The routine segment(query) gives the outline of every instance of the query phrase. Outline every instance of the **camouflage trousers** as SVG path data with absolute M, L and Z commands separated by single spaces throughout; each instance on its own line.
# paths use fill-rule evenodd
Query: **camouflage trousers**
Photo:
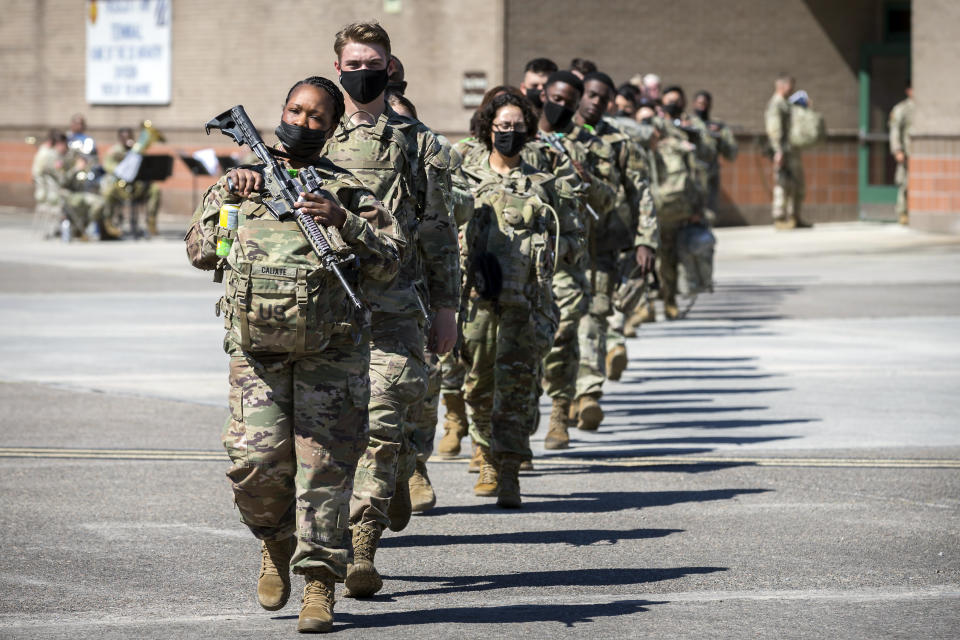
M 66 216 L 78 234 L 84 231 L 91 222 L 98 222 L 103 219 L 105 207 L 103 198 L 99 194 L 88 192 L 71 192 L 66 198 L 64 211 Z
M 586 274 L 593 285 L 593 291 L 588 312 L 580 320 L 578 330 L 578 338 L 580 358 L 576 387 L 576 397 L 587 395 L 602 396 L 602 387 L 606 376 L 605 363 L 607 348 L 608 320 L 613 310 L 611 297 L 619 282 L 619 275 L 615 267 L 597 267 Z
M 117 181 L 104 189 L 103 195 L 105 200 L 107 217 L 119 226 L 122 222 L 121 218 L 122 214 L 121 206 L 124 202 L 129 201 L 143 202 L 148 228 L 153 234 L 156 230 L 156 223 L 161 201 L 161 193 L 158 183 L 138 181 L 122 188 Z
M 348 525 L 348 507 L 357 462 L 367 442 L 367 406 L 369 394 L 369 352 L 366 345 L 356 346 L 348 334 L 334 335 L 325 351 L 291 359 L 288 354 L 269 356 L 234 355 L 230 360 L 230 416 L 221 438 L 233 464 L 228 473 L 241 519 L 260 540 L 280 540 L 296 533 L 297 545 L 292 564 L 296 574 L 315 567 L 325 567 L 341 578 L 345 576 L 348 552 L 344 545 L 344 534 Z
M 398 465 L 397 482 L 407 481 L 413 475 L 417 461 L 426 462 L 432 454 L 437 425 L 442 374 L 441 357 L 427 350 L 425 354 L 425 363 L 427 375 L 427 387 L 424 399 L 411 409 L 410 420 L 405 423 L 404 439 Z
M 396 487 L 398 468 L 408 426 L 415 416 L 414 412 L 423 399 L 427 389 L 427 369 L 424 360 L 424 338 L 419 316 L 375 315 L 371 332 L 369 426 L 369 442 L 358 464 L 354 481 L 354 491 L 350 503 L 350 523 L 377 522 L 382 528 L 389 525 L 388 506 Z
M 495 456 L 506 453 L 515 454 L 527 459 L 532 457 L 529 444 L 530 430 L 537 403 L 538 348 L 535 324 L 532 319 L 530 310 L 521 307 L 505 306 L 497 313 L 489 302 L 471 301 L 463 328 L 463 357 L 468 367 L 464 395 L 470 418 L 469 433 L 476 443 L 491 448 Z
M 583 270 L 575 269 L 558 269 L 553 278 L 553 293 L 555 302 L 559 310 L 559 323 L 552 346 L 543 361 L 543 377 L 547 394 L 552 398 L 573 399 L 579 365 L 578 329 L 581 318 L 587 313 L 589 306 L 588 284 Z
M 666 302 L 675 303 L 678 286 L 678 248 L 679 232 L 689 221 L 690 213 L 686 211 L 674 211 L 660 215 L 660 242 L 658 251 L 657 266 L 660 282 L 660 297 Z
M 782 167 L 775 171 L 775 182 L 773 190 L 772 216 L 774 220 L 799 219 L 805 192 L 805 181 L 801 156 L 798 151 L 784 152 Z
M 895 183 L 898 187 L 897 198 L 895 207 L 895 211 L 898 216 L 905 216 L 908 212 L 908 169 L 906 163 L 898 163 L 895 174 Z

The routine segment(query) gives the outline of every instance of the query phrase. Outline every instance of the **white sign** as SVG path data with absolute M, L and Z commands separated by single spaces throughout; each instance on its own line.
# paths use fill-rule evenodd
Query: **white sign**
M 89 104 L 129 104 L 146 105 L 169 104 L 171 97 L 171 0 L 89 0 L 86 18 L 86 99 Z

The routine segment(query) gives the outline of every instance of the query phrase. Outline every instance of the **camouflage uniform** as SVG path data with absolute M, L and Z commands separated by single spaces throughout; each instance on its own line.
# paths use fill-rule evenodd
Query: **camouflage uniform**
M 602 385 L 605 378 L 605 359 L 607 350 L 608 320 L 613 311 L 611 299 L 619 283 L 623 263 L 635 264 L 635 245 L 647 246 L 656 252 L 658 242 L 657 221 L 651 192 L 648 187 L 648 170 L 644 153 L 626 135 L 601 119 L 592 130 L 591 140 L 578 134 L 588 127 L 578 127 L 577 135 L 587 140 L 591 150 L 597 158 L 596 167 L 598 176 L 616 190 L 616 200 L 612 208 L 601 213 L 599 221 L 589 220 L 588 242 L 590 261 L 588 276 L 592 291 L 592 297 L 588 313 L 581 318 L 578 331 L 580 350 L 579 370 L 575 396 L 591 395 L 597 397 L 602 396 Z
M 908 213 L 907 189 L 908 185 L 908 165 L 911 145 L 910 136 L 914 114 L 915 106 L 913 98 L 907 98 L 894 106 L 889 117 L 889 143 L 891 155 L 902 151 L 905 157 L 903 162 L 898 162 L 895 177 L 895 182 L 898 187 L 898 192 L 895 211 L 902 222 L 906 222 Z
M 208 190 L 193 217 L 185 240 L 192 265 L 202 269 L 223 268 L 227 272 L 226 293 L 218 305 L 227 331 L 223 346 L 230 357 L 230 416 L 221 437 L 233 464 L 228 473 L 241 519 L 261 541 L 280 541 L 296 533 L 297 546 L 291 567 L 298 574 L 323 566 L 342 579 L 345 575 L 348 552 L 343 543 L 355 467 L 367 441 L 367 416 L 365 410 L 369 394 L 367 335 L 334 275 L 322 268 L 295 221 L 277 222 L 267 210 L 268 192 L 239 201 L 239 226 L 234 235 L 216 225 L 221 202 L 238 202 L 237 197 L 227 192 L 225 176 Z M 333 199 L 347 211 L 347 219 L 338 234 L 360 262 L 357 287 L 361 296 L 367 282 L 390 280 L 398 271 L 401 240 L 397 239 L 392 218 L 354 177 L 323 160 L 315 164 Z M 215 253 L 217 237 L 236 235 L 227 259 L 219 261 Z
M 157 220 L 160 204 L 160 187 L 156 182 L 136 181 L 129 183 L 109 177 L 104 179 L 102 192 L 106 209 L 105 213 L 106 217 L 117 224 L 122 222 L 118 217 L 122 215 L 120 207 L 124 201 L 137 202 L 144 202 L 147 226 L 151 234 L 157 234 Z M 124 158 L 129 150 L 123 144 L 115 144 L 108 152 L 104 159 L 104 168 L 108 175 L 113 173 L 117 166 Z
M 523 160 L 542 171 L 551 173 L 557 177 L 561 242 L 566 242 L 569 248 L 562 248 L 553 280 L 553 296 L 560 315 L 552 346 L 546 354 L 543 364 L 543 379 L 547 394 L 554 399 L 573 400 L 580 357 L 577 335 L 580 319 L 588 312 L 590 301 L 590 287 L 586 272 L 587 263 L 583 248 L 586 219 L 592 215 L 587 212 L 587 203 L 597 212 L 608 210 L 612 205 L 615 195 L 612 188 L 594 175 L 595 161 L 582 142 L 562 134 L 547 134 L 541 131 L 539 139 L 527 143 L 522 153 Z M 571 162 L 576 161 L 588 175 L 589 182 L 582 179 Z M 553 138 L 563 147 L 563 155 L 547 140 Z
M 414 466 L 414 461 L 410 456 L 421 462 L 426 462 L 432 453 L 438 419 L 439 400 L 441 392 L 458 392 L 462 389 L 467 369 L 455 354 L 456 349 L 442 355 L 434 354 L 428 350 L 425 355 L 428 372 L 428 383 L 426 397 L 417 409 L 415 420 L 411 421 L 406 443 L 410 454 L 400 465 L 400 481 L 410 475 Z M 437 136 L 440 143 L 447 148 L 450 158 L 451 198 L 454 221 L 457 227 L 461 228 L 473 215 L 474 203 L 470 188 L 461 170 L 463 157 L 457 147 L 450 146 L 445 137 Z
M 775 221 L 799 220 L 801 208 L 805 193 L 805 185 L 802 162 L 800 152 L 792 147 L 789 141 L 791 123 L 790 106 L 786 99 L 776 93 L 770 99 L 765 114 L 765 124 L 770 146 L 774 153 L 780 152 L 784 155 L 781 167 L 775 170 L 775 184 L 773 190 L 772 216 Z
M 698 181 L 697 164 L 700 158 L 708 157 L 710 152 L 690 142 L 686 133 L 669 120 L 663 120 L 662 124 L 665 134 L 659 143 L 657 152 L 654 156 L 657 163 L 658 184 L 654 186 L 654 200 L 656 204 L 660 237 L 658 256 L 658 269 L 660 284 L 660 296 L 666 304 L 675 305 L 678 275 L 677 270 L 678 258 L 677 245 L 679 232 L 695 214 L 702 213 L 704 200 L 703 181 Z
M 539 398 L 539 360 L 543 350 L 538 335 L 538 314 L 551 305 L 550 296 L 554 246 L 551 230 L 558 227 L 551 202 L 556 202 L 553 176 L 539 171 L 524 162 L 504 176 L 489 167 L 489 151 L 485 151 L 462 168 L 471 183 L 476 205 L 475 213 L 464 229 L 464 252 L 467 265 L 483 252 L 495 255 L 503 270 L 503 289 L 496 301 L 483 299 L 473 287 L 477 284 L 467 271 L 467 298 L 463 326 L 463 358 L 469 368 L 465 383 L 465 398 L 470 414 L 470 435 L 476 443 L 491 450 L 496 458 L 508 455 L 530 460 L 530 426 Z
M 390 523 L 386 510 L 395 490 L 401 449 L 414 409 L 426 395 L 428 374 L 424 356 L 424 321 L 419 295 L 430 309 L 456 308 L 459 297 L 459 270 L 456 232 L 450 211 L 449 155 L 428 128 L 418 121 L 402 117 L 388 107 L 374 125 L 353 125 L 345 115 L 322 154 L 355 174 L 395 216 L 409 246 L 395 280 L 368 289 L 372 312 L 370 428 L 370 442 L 357 468 L 350 513 L 350 523 L 375 522 L 381 530 Z

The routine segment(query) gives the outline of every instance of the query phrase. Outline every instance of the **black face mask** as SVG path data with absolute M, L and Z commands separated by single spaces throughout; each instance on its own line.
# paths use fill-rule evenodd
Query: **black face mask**
M 494 131 L 494 141 L 493 145 L 496 150 L 506 157 L 514 157 L 521 151 L 526 141 L 526 132 L 508 131 L 506 132 Z
M 293 159 L 306 162 L 313 158 L 323 147 L 327 139 L 327 132 L 291 124 L 282 121 L 279 126 L 275 129 L 275 133 L 287 152 Z
M 695 115 L 705 122 L 709 121 L 709 111 L 700 109 L 695 109 L 694 111 Z
M 556 129 L 564 129 L 573 117 L 575 112 L 562 104 L 549 101 L 544 104 L 543 113 L 548 123 Z
M 621 109 L 615 113 L 615 117 L 620 118 L 633 118 L 635 114 L 633 114 Z
M 543 108 L 543 103 L 540 96 L 541 91 L 537 89 L 528 89 L 524 92 L 527 98 L 538 110 Z
M 387 69 L 363 69 L 355 71 L 342 71 L 340 77 L 340 83 L 349 96 L 358 104 L 368 104 L 378 97 L 387 87 L 389 80 L 389 75 Z
M 676 118 L 680 116 L 682 112 L 682 108 L 678 102 L 668 103 L 670 104 L 664 103 L 662 109 L 672 118 Z
M 641 124 L 648 125 L 652 125 L 653 123 L 653 118 L 649 116 L 644 118 L 643 118 L 639 121 Z

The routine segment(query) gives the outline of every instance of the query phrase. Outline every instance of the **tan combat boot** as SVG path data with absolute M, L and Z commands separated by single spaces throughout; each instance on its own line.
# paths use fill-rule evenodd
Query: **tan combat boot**
M 482 458 L 479 447 L 476 443 L 472 443 L 472 451 L 473 451 L 471 459 L 468 465 L 468 473 L 479 473 L 482 463 Z
M 603 412 L 598 401 L 598 397 L 593 395 L 585 395 L 578 398 L 579 417 L 577 426 L 579 430 L 588 431 L 596 431 L 604 418 Z
M 567 422 L 570 410 L 571 400 L 560 398 L 554 398 L 549 424 L 549 429 L 544 441 L 544 448 L 549 449 L 564 449 L 569 447 L 569 437 L 567 427 Z
M 900 225 L 907 226 L 909 225 L 909 217 L 908 213 L 901 213 L 898 217 L 898 221 Z
M 158 234 L 157 220 L 156 217 L 147 217 L 147 230 L 151 237 L 156 237 Z
M 680 313 L 675 299 L 669 299 L 664 301 L 664 315 L 667 320 L 671 321 L 679 319 Z
M 428 476 L 425 462 L 417 460 L 415 472 L 409 481 L 409 492 L 411 504 L 411 511 L 419 513 L 424 512 L 432 508 L 436 505 L 436 495 Z
M 532 460 L 524 460 L 520 466 L 520 471 L 534 471 L 535 469 Z
M 324 633 L 332 630 L 333 622 L 333 611 L 335 600 L 335 576 L 328 570 L 324 568 L 308 569 L 305 575 L 306 583 L 303 594 L 301 611 L 299 615 L 298 632 L 305 633 Z
M 774 220 L 774 226 L 776 230 L 794 230 L 797 226 L 797 222 L 795 218 L 791 216 L 791 217 L 780 218 Z
M 363 598 L 372 596 L 382 588 L 382 579 L 374 565 L 374 561 L 382 531 L 379 524 L 374 522 L 361 522 L 353 527 L 352 535 L 353 549 L 353 563 L 348 566 L 345 581 L 345 596 L 355 598 Z
M 519 471 L 522 460 L 519 456 L 508 454 L 500 455 L 498 475 L 497 506 L 504 508 L 520 508 L 522 503 L 521 499 L 519 477 Z
M 462 393 L 445 393 L 442 397 L 446 412 L 443 426 L 444 434 L 437 446 L 437 455 L 443 458 L 450 458 L 457 457 L 461 451 L 461 439 L 467 435 L 468 427 L 465 403 Z
M 632 315 L 630 319 L 634 327 L 647 323 L 652 323 L 656 321 L 656 315 L 654 305 L 652 300 L 648 300 L 645 304 L 640 305 Z M 635 337 L 635 331 L 633 336 L 627 336 L 630 337 Z
M 289 570 L 290 562 L 296 546 L 296 539 L 293 535 L 285 539 L 276 541 L 261 541 L 261 566 L 257 584 L 257 598 L 260 605 L 268 611 L 275 611 L 284 607 L 290 595 L 290 577 Z
M 394 495 L 389 501 L 387 512 L 390 522 L 389 527 L 391 531 L 400 532 L 408 525 L 411 517 L 412 511 L 410 491 L 408 482 L 397 479 Z
M 487 497 L 492 497 L 497 495 L 498 480 L 497 472 L 489 448 L 477 445 L 477 449 L 480 457 L 480 463 L 479 476 L 474 488 L 474 492 L 476 496 Z
M 605 362 L 607 375 L 607 379 L 614 381 L 620 381 L 623 372 L 627 367 L 628 362 L 627 353 L 625 346 L 617 344 L 607 351 Z

